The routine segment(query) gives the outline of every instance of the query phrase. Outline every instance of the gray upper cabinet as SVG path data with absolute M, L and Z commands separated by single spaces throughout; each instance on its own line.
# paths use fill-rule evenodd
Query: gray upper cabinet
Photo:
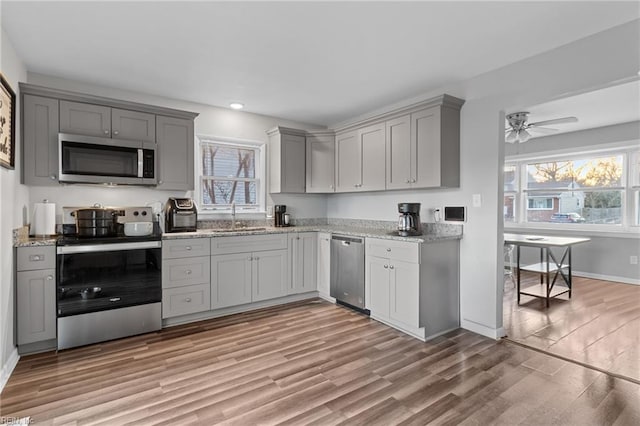
M 60 132 L 109 138 L 152 142 L 156 141 L 155 115 L 147 113 L 92 104 L 66 101 L 60 101 Z
M 335 146 L 335 162 L 336 166 L 335 175 L 335 188 L 336 192 L 351 192 L 356 190 L 361 183 L 361 155 L 357 131 L 352 131 L 336 135 Z
M 169 190 L 192 190 L 194 186 L 194 120 L 197 113 L 118 100 L 48 88 L 24 83 L 20 83 L 22 111 L 21 118 L 23 156 L 22 182 L 28 185 L 47 185 L 58 184 L 58 133 L 65 133 L 101 137 L 108 143 L 107 139 L 142 141 L 144 147 L 157 143 L 156 157 L 158 188 Z
M 194 190 L 194 124 L 193 120 L 161 116 L 156 116 L 156 136 L 157 146 L 156 153 L 157 157 L 156 162 L 158 166 L 158 189 L 169 190 Z
M 306 140 L 306 193 L 330 193 L 335 192 L 335 137 L 333 132 L 315 132 L 307 134 Z
M 66 101 L 60 101 L 60 132 L 65 133 L 79 134 L 100 137 L 111 137 L 111 108 L 106 106 Z
M 58 153 L 59 111 L 58 99 L 24 94 L 23 98 L 22 129 L 23 152 L 22 159 L 23 163 L 22 180 L 23 184 L 41 186 L 58 184 Z
M 305 172 L 305 132 L 300 130 L 292 129 L 281 127 L 277 127 L 268 131 L 269 141 L 269 182 L 270 193 L 305 193 L 305 183 L 306 179 Z
M 385 190 L 385 125 L 382 123 L 363 128 L 358 131 L 359 142 L 361 154 L 361 183 L 356 189 L 360 191 Z
M 411 130 L 411 115 L 406 115 L 386 122 L 386 189 L 403 189 L 411 187 L 414 166 L 416 160 L 412 149 Z
M 149 142 L 156 143 L 156 120 L 155 115 L 141 112 L 113 108 L 111 112 L 111 126 L 112 138 Z

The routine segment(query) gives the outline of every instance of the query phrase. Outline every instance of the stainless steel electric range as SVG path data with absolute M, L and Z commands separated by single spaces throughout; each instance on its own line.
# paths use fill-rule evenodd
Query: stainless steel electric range
M 159 330 L 161 326 L 161 232 L 157 221 L 153 221 L 151 207 L 114 208 L 115 231 L 113 235 L 101 237 L 79 237 L 74 224 L 67 223 L 63 225 L 63 235 L 57 241 L 57 306 L 58 350 Z M 151 222 L 153 226 L 150 235 L 129 236 L 124 233 L 125 222 Z M 75 208 L 63 208 L 66 217 Z

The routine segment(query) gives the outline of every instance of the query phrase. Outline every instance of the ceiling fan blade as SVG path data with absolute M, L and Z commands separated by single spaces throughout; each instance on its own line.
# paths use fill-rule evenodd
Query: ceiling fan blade
M 575 117 L 563 117 L 565 118 L 560 118 L 542 121 L 533 123 L 529 123 L 529 127 L 536 126 L 542 126 L 550 124 L 572 123 L 577 122 L 579 118 Z
M 527 130 L 531 132 L 536 132 L 544 134 L 553 134 L 559 131 L 560 130 L 552 128 L 544 127 L 540 127 L 537 126 L 533 127 L 528 127 Z

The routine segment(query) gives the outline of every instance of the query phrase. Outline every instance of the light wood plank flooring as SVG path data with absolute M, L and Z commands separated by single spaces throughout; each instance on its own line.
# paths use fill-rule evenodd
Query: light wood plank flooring
M 504 326 L 509 339 L 581 362 L 640 382 L 640 286 L 579 277 L 573 277 L 573 290 L 571 300 L 566 294 L 552 300 L 548 309 L 544 306 L 544 300 L 522 295 L 520 307 L 517 304 L 516 291 L 508 279 L 505 283 L 504 306 Z M 524 285 L 535 285 L 539 282 L 536 274 L 523 273 L 522 280 Z
M 452 425 L 523 424 L 628 425 L 640 423 L 640 386 L 504 341 L 498 342 L 460 329 L 425 344 L 350 310 L 315 300 L 177 327 L 150 334 L 53 353 L 22 357 L 0 398 L 0 416 L 30 417 L 35 424 L 103 425 L 192 424 L 384 425 L 422 425 L 430 423 Z

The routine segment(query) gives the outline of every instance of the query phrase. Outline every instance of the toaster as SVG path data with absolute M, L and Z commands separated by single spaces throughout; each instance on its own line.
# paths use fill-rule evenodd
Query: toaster
M 192 232 L 197 230 L 197 209 L 192 199 L 188 198 L 178 198 L 170 197 L 167 202 L 165 208 L 165 232 Z

